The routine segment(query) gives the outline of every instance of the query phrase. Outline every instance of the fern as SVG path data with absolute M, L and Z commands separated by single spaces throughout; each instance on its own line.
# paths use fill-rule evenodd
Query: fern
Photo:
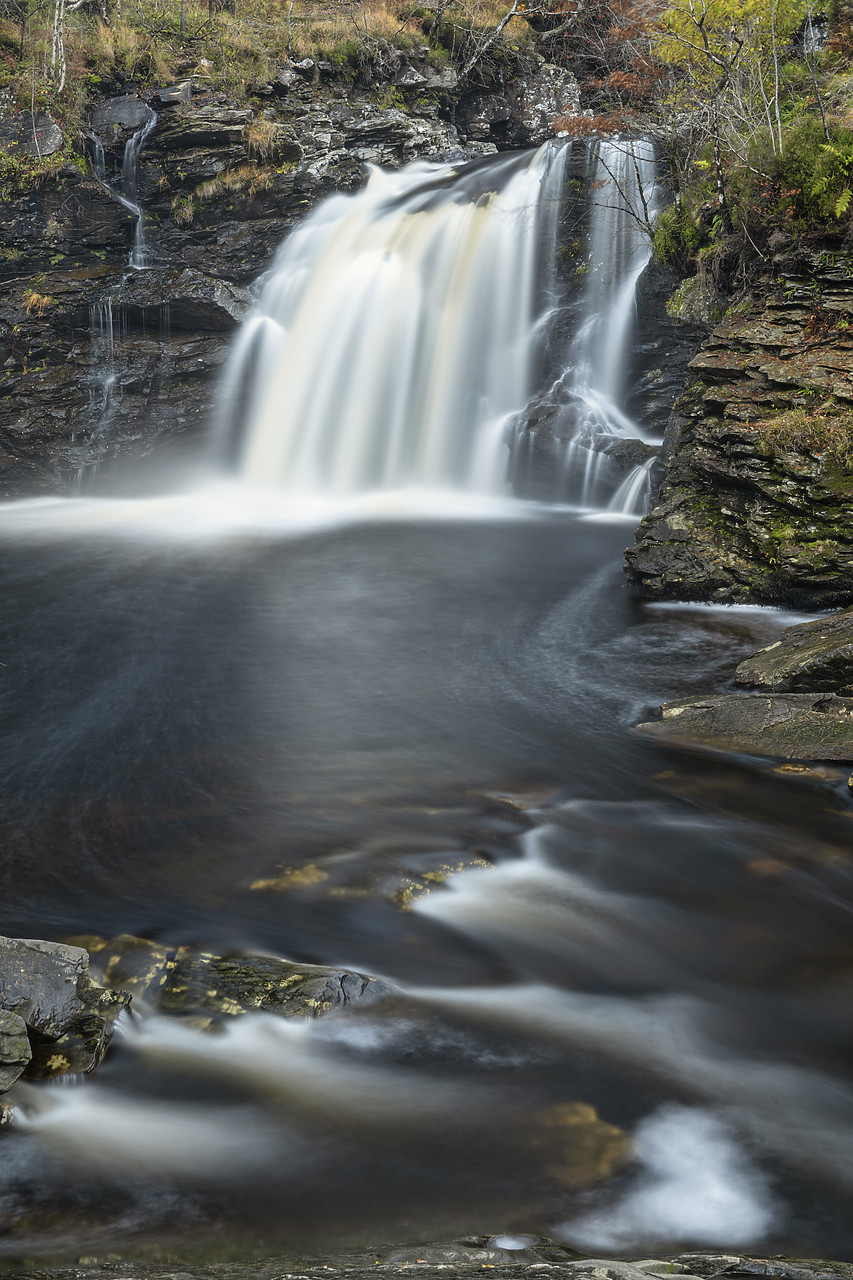
M 836 219 L 840 218 L 847 213 L 853 192 L 848 186 L 838 197 L 835 203 L 834 210 Z

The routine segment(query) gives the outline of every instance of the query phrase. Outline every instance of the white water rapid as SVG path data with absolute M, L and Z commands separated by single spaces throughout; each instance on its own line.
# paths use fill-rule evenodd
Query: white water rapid
M 454 488 L 487 493 L 501 490 L 506 470 L 505 425 L 523 407 L 530 390 L 534 327 L 538 317 L 539 248 L 551 259 L 567 148 L 548 145 L 534 153 L 463 166 L 416 163 L 399 172 L 373 172 L 366 190 L 354 199 L 340 196 L 325 203 L 284 244 L 266 283 L 257 312 L 242 329 L 226 390 L 229 418 L 241 417 L 240 435 L 234 446 L 241 478 L 249 485 L 334 495 L 404 487 Z

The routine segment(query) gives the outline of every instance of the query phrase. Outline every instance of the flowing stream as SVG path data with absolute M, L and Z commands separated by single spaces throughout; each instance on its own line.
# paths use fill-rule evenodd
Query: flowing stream
M 551 268 L 567 150 L 554 145 L 536 154 L 375 174 L 364 193 L 324 204 L 286 242 L 235 349 L 214 434 L 227 475 L 202 473 L 193 492 L 141 500 L 55 499 L 13 503 L 0 511 L 3 717 L 0 738 L 2 932 L 31 937 L 132 934 L 174 947 L 265 952 L 382 976 L 399 989 L 391 998 L 309 1020 L 246 1015 L 215 1035 L 162 1016 L 125 1019 L 104 1067 L 74 1088 L 45 1088 L 1 1141 L 2 1259 L 171 1251 L 222 1257 L 468 1235 L 546 1233 L 591 1253 L 708 1246 L 851 1257 L 848 1205 L 853 1178 L 853 1089 L 849 1078 L 851 800 L 843 770 L 664 748 L 631 732 L 663 699 L 731 686 L 733 665 L 797 619 L 776 610 L 647 606 L 622 589 L 621 557 L 634 526 L 610 507 L 636 507 L 649 473 L 602 477 L 571 506 L 515 500 L 506 483 L 513 433 L 535 384 L 558 283 Z M 573 437 L 643 436 L 623 415 L 633 295 L 644 250 L 615 192 L 596 179 L 589 221 L 591 274 L 562 379 Z M 613 1177 L 585 1156 L 590 1112 L 633 1138 L 633 1160 Z M 639 144 L 621 179 L 624 193 L 652 159 Z

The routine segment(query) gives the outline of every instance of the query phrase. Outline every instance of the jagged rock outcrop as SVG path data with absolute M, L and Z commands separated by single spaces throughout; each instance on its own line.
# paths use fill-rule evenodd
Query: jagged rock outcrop
M 532 399 L 514 430 L 512 485 L 520 496 L 548 501 L 562 498 L 567 478 L 566 464 L 567 448 L 576 431 L 576 393 L 570 369 L 565 375 L 566 353 L 582 316 L 577 304 L 583 297 L 584 273 L 573 268 L 572 246 L 578 244 L 579 223 L 569 218 L 562 234 L 561 263 L 566 302 L 552 323 L 546 356 L 550 385 Z M 679 282 L 675 272 L 651 260 L 637 283 L 635 336 L 628 355 L 630 395 L 625 407 L 628 417 L 650 435 L 661 434 L 676 401 L 683 390 L 690 362 L 708 329 L 700 324 L 674 321 L 667 311 L 667 301 Z M 603 443 L 598 455 L 614 489 L 635 469 L 656 455 L 658 447 L 637 438 L 612 436 Z M 579 171 L 569 164 L 569 183 L 578 179 Z
M 90 977 L 88 955 L 82 948 L 46 941 L 0 937 L 0 1090 L 9 1088 L 20 1075 L 29 1080 L 87 1072 L 97 1066 L 106 1051 L 117 1015 L 129 1004 L 129 996 L 98 986 Z M 22 1027 L 29 1047 L 29 1056 L 21 1039 Z
M 843 605 L 853 600 L 853 468 L 830 436 L 834 415 L 844 420 L 853 398 L 853 252 L 834 246 L 810 246 L 776 257 L 777 278 L 766 283 L 763 297 L 746 313 L 733 315 L 720 324 L 691 363 L 692 381 L 671 418 L 663 455 L 665 476 L 656 505 L 643 521 L 627 557 L 629 576 L 646 596 L 662 599 L 785 602 L 802 607 Z M 789 425 L 785 433 L 771 429 L 780 419 Z
M 456 123 L 469 139 L 521 147 L 541 144 L 553 135 L 553 120 L 578 113 L 579 107 L 579 87 L 571 72 L 547 63 L 539 57 L 525 77 L 504 82 L 498 70 L 492 83 L 462 95 L 456 111 Z

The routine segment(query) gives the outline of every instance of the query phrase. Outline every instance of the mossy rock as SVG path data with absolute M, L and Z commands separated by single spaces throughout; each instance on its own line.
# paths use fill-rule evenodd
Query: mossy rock
M 377 999 L 395 990 L 387 982 L 366 975 L 314 965 L 302 965 L 274 956 L 240 953 L 219 955 L 185 946 L 171 948 L 126 934 L 111 940 L 88 939 L 93 952 L 92 964 L 102 973 L 105 984 L 132 995 L 136 1006 L 187 1020 L 204 1030 L 224 1020 L 252 1012 L 263 1012 L 285 1017 L 300 1016 L 315 1017 L 353 1004 Z

